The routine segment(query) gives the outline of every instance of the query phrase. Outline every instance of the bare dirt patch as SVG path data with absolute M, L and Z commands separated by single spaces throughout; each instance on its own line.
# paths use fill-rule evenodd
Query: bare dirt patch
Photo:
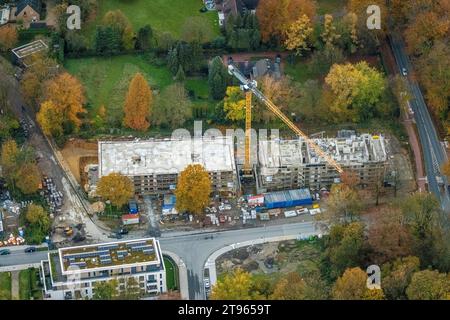
M 79 139 L 75 139 L 67 142 L 61 152 L 65 160 L 68 164 L 71 171 L 78 183 L 81 183 L 81 177 L 80 173 L 84 168 L 80 168 L 80 164 L 85 165 L 89 163 L 95 163 L 95 159 L 98 159 L 98 154 L 97 143 L 87 142 Z M 94 162 L 86 162 L 86 159 L 92 160 Z
M 249 246 L 231 251 L 219 257 L 216 262 L 217 269 L 219 274 L 227 273 L 237 268 L 240 268 L 248 272 L 255 274 L 270 274 L 274 277 L 291 272 L 297 271 L 301 274 L 307 274 L 318 270 L 321 255 L 321 251 L 318 239 L 308 241 L 298 241 L 294 240 L 288 241 L 268 243 L 260 245 Z

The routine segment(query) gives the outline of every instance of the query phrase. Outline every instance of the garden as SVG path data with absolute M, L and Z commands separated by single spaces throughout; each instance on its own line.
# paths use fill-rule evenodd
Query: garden
M 4 272 L 0 273 L 0 300 L 11 300 L 11 273 L 9 272 Z
M 202 13 L 200 10 L 202 7 L 201 1 L 197 0 L 136 0 L 132 1 L 112 0 L 99 0 L 99 5 L 95 20 L 90 22 L 86 29 L 90 32 L 94 32 L 95 28 L 105 13 L 111 10 L 120 10 L 130 19 L 135 31 L 149 23 L 156 31 L 163 32 L 170 32 L 174 38 L 178 38 L 181 36 L 182 28 L 186 20 L 191 17 L 199 17 L 209 23 L 213 32 L 212 37 L 220 35 L 217 13 L 216 11 Z

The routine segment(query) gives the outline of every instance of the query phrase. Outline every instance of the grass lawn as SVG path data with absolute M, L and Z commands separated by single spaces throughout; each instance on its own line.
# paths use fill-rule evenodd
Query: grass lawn
M 30 276 L 30 270 L 21 270 L 19 273 L 19 295 L 21 300 L 29 300 L 30 298 L 31 293 Z
M 0 300 L 11 300 L 11 273 L 9 272 L 2 272 L 4 273 L 0 273 Z
M 33 297 L 33 300 L 37 300 L 42 299 L 42 289 L 38 286 L 39 278 L 37 269 L 31 268 L 32 269 L 23 270 L 19 272 L 19 295 L 21 300 L 29 300 Z
M 65 63 L 66 69 L 80 80 L 86 89 L 87 99 L 91 106 L 89 112 L 91 116 L 95 115 L 101 105 L 105 105 L 108 115 L 114 118 L 121 119 L 124 100 L 128 89 L 131 78 L 139 71 L 143 74 L 153 89 L 161 89 L 172 83 L 172 76 L 166 67 L 159 67 L 149 64 L 142 55 L 122 55 L 124 56 L 106 57 L 101 57 L 74 59 L 68 59 Z
M 318 14 L 323 15 L 327 13 L 331 14 L 344 8 L 345 4 L 345 2 L 341 0 L 317 0 L 318 7 L 317 10 Z
M 166 279 L 167 289 L 170 290 L 177 290 L 178 288 L 178 272 L 177 268 L 174 264 L 170 258 L 164 257 L 164 264 L 166 271 Z
M 301 60 L 296 60 L 293 64 L 289 63 L 286 63 L 284 69 L 285 74 L 291 77 L 295 81 L 302 83 L 310 79 L 315 80 L 321 79 L 328 73 L 329 69 L 325 67 L 323 68 L 319 68 L 312 65 L 311 60 L 306 60 L 305 61 L 303 57 Z
M 209 88 L 208 83 L 206 78 L 196 77 L 186 78 L 186 90 L 191 90 L 195 92 L 195 94 L 196 98 L 203 99 L 208 99 L 209 95 Z
M 218 16 L 216 11 L 202 13 L 199 11 L 203 6 L 202 0 L 110 0 L 100 0 L 96 18 L 87 28 L 87 32 L 93 34 L 95 27 L 101 20 L 107 11 L 120 9 L 126 15 L 132 24 L 135 31 L 149 23 L 152 28 L 160 32 L 170 32 L 175 38 L 179 38 L 182 33 L 182 28 L 187 18 L 195 16 L 199 16 L 209 22 L 213 31 L 213 39 L 220 34 L 220 29 L 218 23 Z

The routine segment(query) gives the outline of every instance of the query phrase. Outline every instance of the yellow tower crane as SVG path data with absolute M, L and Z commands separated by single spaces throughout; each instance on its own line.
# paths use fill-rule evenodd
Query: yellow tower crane
M 326 160 L 328 164 L 333 166 L 341 175 L 344 171 L 341 166 L 331 157 L 325 152 L 311 139 L 301 130 L 285 115 L 281 111 L 274 103 L 264 96 L 262 92 L 258 90 L 256 81 L 247 79 L 233 64 L 228 64 L 228 70 L 229 74 L 237 78 L 241 84 L 241 89 L 245 91 L 246 95 L 246 116 L 245 147 L 244 174 L 248 175 L 251 171 L 250 153 L 251 143 L 251 106 L 252 94 L 256 96 L 267 108 L 279 118 L 293 131 L 305 141 L 318 155 Z

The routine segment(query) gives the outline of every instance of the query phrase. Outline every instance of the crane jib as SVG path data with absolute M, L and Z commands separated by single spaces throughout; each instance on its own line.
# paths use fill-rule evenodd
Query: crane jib
M 239 80 L 246 90 L 251 91 L 260 101 L 264 103 L 266 107 L 276 115 L 291 129 L 298 135 L 303 138 L 308 145 L 313 149 L 340 173 L 343 173 L 343 170 L 339 164 L 319 147 L 316 143 L 312 140 L 303 132 L 285 115 L 281 111 L 275 104 L 265 97 L 263 93 L 257 89 L 256 82 L 248 79 L 241 73 L 237 67 L 232 64 L 228 66 L 229 73 L 234 76 Z

